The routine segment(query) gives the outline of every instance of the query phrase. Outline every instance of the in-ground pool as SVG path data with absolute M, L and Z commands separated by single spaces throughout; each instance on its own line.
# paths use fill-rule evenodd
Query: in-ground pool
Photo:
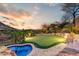
M 11 51 L 15 52 L 17 56 L 25 56 L 29 54 L 32 50 L 32 46 L 30 45 L 24 44 L 22 44 L 18 45 L 20 44 L 17 44 L 13 45 L 7 47 L 10 49 L 11 49 Z

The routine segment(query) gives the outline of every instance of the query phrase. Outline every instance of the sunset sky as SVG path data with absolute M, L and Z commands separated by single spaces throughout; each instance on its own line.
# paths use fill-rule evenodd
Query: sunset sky
M 21 4 L 23 3 L 12 4 L 14 3 L 10 4 L 0 4 L 0 22 L 1 22 L 12 27 L 19 29 L 37 29 L 41 28 L 41 25 L 44 24 L 48 24 L 52 23 L 56 21 L 61 21 L 61 18 L 64 12 L 61 11 L 61 7 L 60 4 L 47 4 L 49 3 L 45 4 L 47 3 L 43 4 L 36 4 L 32 3 L 34 4 L 26 3 Z

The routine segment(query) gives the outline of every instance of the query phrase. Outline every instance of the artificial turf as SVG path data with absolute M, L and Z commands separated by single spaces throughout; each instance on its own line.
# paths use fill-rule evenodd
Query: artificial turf
M 41 48 L 48 48 L 52 46 L 54 46 L 60 43 L 65 43 L 66 41 L 66 39 L 64 37 L 55 35 L 41 35 L 37 36 L 28 38 L 25 38 L 24 42 L 27 43 L 31 43 L 35 45 L 36 47 Z M 30 40 L 30 38 L 31 38 L 31 39 Z

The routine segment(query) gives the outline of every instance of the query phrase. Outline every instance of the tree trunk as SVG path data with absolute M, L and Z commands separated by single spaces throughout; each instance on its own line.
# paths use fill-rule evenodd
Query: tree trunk
M 76 26 L 75 21 L 75 19 L 73 19 L 73 26 L 75 27 Z
M 75 14 L 73 14 L 73 26 L 75 27 L 76 26 L 75 21 Z

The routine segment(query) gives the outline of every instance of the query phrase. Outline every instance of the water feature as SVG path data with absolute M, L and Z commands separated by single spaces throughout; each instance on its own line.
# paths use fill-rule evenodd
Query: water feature
M 11 49 L 11 51 L 15 52 L 17 56 L 25 56 L 29 54 L 32 50 L 32 46 L 30 45 L 24 44 L 22 44 L 18 45 L 20 44 L 17 44 L 13 45 L 7 47 L 10 49 Z

